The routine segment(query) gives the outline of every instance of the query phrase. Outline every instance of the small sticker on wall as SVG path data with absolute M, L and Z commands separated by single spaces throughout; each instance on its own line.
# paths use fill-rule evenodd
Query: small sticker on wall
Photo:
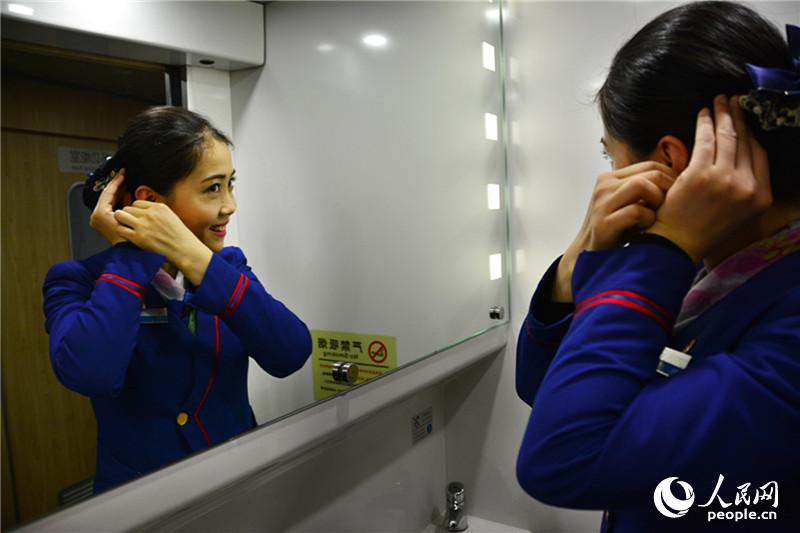
M 311 330 L 313 346 L 312 357 L 312 366 L 314 393 L 315 400 L 320 400 L 344 391 L 395 368 L 397 364 L 396 337 L 379 335 L 319 330 Z M 344 363 L 356 367 L 353 371 L 341 370 Z M 353 382 L 342 381 L 345 376 L 356 376 Z
M 104 162 L 107 156 L 114 155 L 108 151 L 66 147 L 58 146 L 58 163 L 60 172 L 85 174 L 94 170 Z
M 426 437 L 433 431 L 433 425 L 432 408 L 429 407 L 412 417 L 411 421 L 412 439 L 414 444 Z

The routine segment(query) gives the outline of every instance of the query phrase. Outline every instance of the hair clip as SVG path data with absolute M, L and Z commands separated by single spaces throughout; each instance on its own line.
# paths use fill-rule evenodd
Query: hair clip
M 93 184 L 92 189 L 94 192 L 98 192 L 102 191 L 115 176 L 117 171 L 113 170 L 103 179 L 97 181 Z
M 800 127 L 800 96 L 792 96 L 758 88 L 746 95 L 741 96 L 739 101 L 742 108 L 755 115 L 762 129 L 768 131 L 783 127 Z

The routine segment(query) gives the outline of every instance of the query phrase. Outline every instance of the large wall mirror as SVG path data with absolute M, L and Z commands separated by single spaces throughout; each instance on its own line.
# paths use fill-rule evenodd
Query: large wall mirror
M 114 151 L 116 140 L 132 116 L 151 105 L 180 104 L 204 115 L 204 101 L 229 108 L 233 161 L 237 177 L 237 208 L 232 243 L 241 248 L 265 289 L 299 316 L 312 332 L 314 353 L 301 369 L 284 378 L 272 377 L 251 361 L 248 377 L 249 400 L 259 426 L 356 387 L 436 353 L 505 322 L 509 299 L 500 10 L 496 2 L 272 2 L 256 5 L 266 31 L 252 36 L 266 49 L 264 65 L 241 68 L 233 61 L 211 67 L 206 77 L 197 65 L 181 71 L 181 53 L 174 63 L 137 60 L 112 53 L 125 43 L 93 50 L 77 32 L 61 31 L 59 44 L 44 43 L 35 18 L 25 24 L 3 4 L 2 87 L 2 256 L 3 528 L 29 522 L 90 496 L 95 467 L 96 425 L 89 399 L 66 389 L 52 373 L 42 312 L 42 281 L 51 264 L 71 259 L 69 227 L 87 223 L 88 212 L 70 211 L 68 201 L 75 185 L 101 156 Z M 205 98 L 192 105 L 193 79 L 205 80 Z M 220 23 L 215 30 L 242 39 L 241 28 Z M 334 375 L 335 363 L 351 363 L 358 371 Z

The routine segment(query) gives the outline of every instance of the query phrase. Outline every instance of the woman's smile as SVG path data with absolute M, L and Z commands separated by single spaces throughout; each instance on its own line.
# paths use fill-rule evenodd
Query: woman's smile
M 211 232 L 218 237 L 223 238 L 225 237 L 227 232 L 226 228 L 228 221 L 221 224 L 209 227 Z

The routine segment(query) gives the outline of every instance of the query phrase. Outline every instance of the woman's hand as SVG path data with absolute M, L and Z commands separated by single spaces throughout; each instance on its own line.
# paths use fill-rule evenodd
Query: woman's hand
M 177 267 L 195 285 L 199 285 L 212 256 L 211 250 L 197 238 L 176 214 L 164 203 L 137 200 L 130 206 L 114 212 L 115 219 L 121 225 L 118 230 L 119 234 L 142 249 L 164 255 L 168 261 Z
M 124 174 L 125 170 L 121 169 L 112 180 L 108 183 L 99 196 L 98 201 L 89 219 L 89 225 L 96 231 L 113 245 L 126 240 L 125 238 L 119 235 L 118 230 L 120 225 L 115 218 L 114 213 L 114 207 L 119 199 L 120 192 L 120 187 L 124 180 Z
M 621 245 L 626 235 L 633 230 L 642 230 L 651 226 L 656 219 L 655 210 L 661 206 L 667 190 L 671 187 L 677 175 L 675 170 L 658 162 L 648 161 L 628 166 L 599 176 L 582 226 L 577 235 L 564 254 L 559 264 L 551 296 L 552 300 L 558 302 L 572 302 L 571 278 L 575 262 L 579 253 L 584 250 L 595 250 L 609 248 Z
M 772 200 L 767 153 L 749 133 L 737 97 L 729 98 L 721 94 L 714 100 L 714 120 L 706 108 L 698 114 L 695 145 L 689 165 L 679 176 L 667 194 L 664 203 L 656 214 L 656 221 L 648 231 L 668 238 L 681 247 L 697 262 L 722 243 L 727 237 L 744 223 L 763 212 L 772 205 Z

